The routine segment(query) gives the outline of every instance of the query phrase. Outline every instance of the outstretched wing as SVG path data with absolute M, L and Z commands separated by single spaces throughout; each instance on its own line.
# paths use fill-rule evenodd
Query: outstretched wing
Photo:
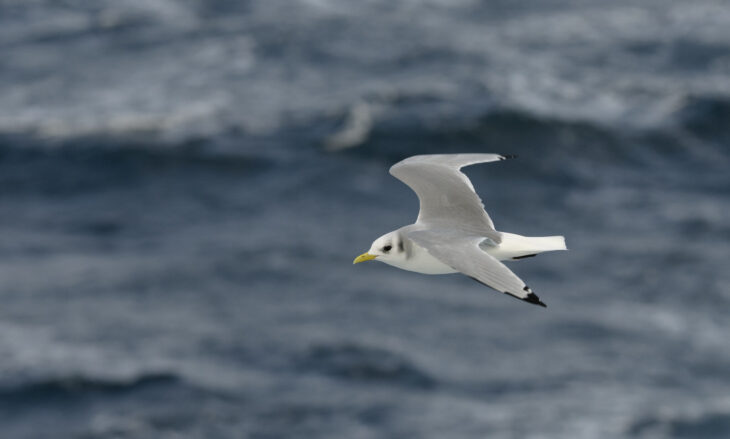
M 422 155 L 410 157 L 393 165 L 390 169 L 390 173 L 410 187 L 418 196 L 420 203 L 419 215 L 416 222 L 433 227 L 449 227 L 457 225 L 462 228 L 487 237 L 499 244 L 501 239 L 474 188 L 467 176 L 459 171 L 462 167 L 474 164 L 503 160 L 511 157 L 495 154 L 446 154 L 442 155 Z
M 479 243 L 485 238 L 478 236 L 470 235 L 457 230 L 424 230 L 407 233 L 407 237 L 428 251 L 431 255 L 452 268 L 496 290 L 528 302 L 545 307 L 546 306 L 530 288 L 506 266 L 479 248 Z

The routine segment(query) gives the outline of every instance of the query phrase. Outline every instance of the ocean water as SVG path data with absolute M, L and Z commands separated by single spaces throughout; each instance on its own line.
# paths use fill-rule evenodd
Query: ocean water
M 0 0 L 0 438 L 730 438 L 730 86 L 730 8 L 725 1 L 664 2 L 407 0 L 338 1 Z M 466 168 L 498 229 L 526 235 L 565 235 L 570 249 L 508 264 L 549 306 L 545 309 L 510 299 L 459 275 L 425 276 L 374 263 L 351 265 L 377 236 L 414 221 L 418 207 L 414 193 L 387 173 L 389 165 L 412 154 L 490 151 L 518 155 L 518 159 Z

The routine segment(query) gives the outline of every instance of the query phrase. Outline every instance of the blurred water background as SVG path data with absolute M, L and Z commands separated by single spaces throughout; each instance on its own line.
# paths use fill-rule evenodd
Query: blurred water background
M 730 6 L 727 1 L 601 0 L 497 1 L 455 0 L 247 0 L 0 0 L 0 437 L 13 438 L 730 438 Z M 379 263 L 350 264 L 377 236 L 415 220 L 416 196 L 386 172 L 391 164 L 414 153 L 489 152 L 519 155 L 518 159 L 466 169 L 499 229 L 526 235 L 565 234 L 570 250 L 509 264 L 548 305 L 547 310 L 516 301 L 458 275 L 432 277 L 397 270 Z

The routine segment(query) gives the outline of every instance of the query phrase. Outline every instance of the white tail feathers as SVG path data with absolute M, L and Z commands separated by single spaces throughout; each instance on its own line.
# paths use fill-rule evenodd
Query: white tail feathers
M 501 232 L 502 242 L 497 246 L 484 246 L 483 249 L 496 258 L 500 260 L 517 259 L 533 256 L 540 253 L 550 251 L 567 250 L 564 236 L 529 237 L 503 232 Z
M 529 246 L 536 250 L 543 251 L 548 251 L 567 250 L 564 236 L 549 236 L 545 237 L 528 237 L 525 239 L 529 240 Z

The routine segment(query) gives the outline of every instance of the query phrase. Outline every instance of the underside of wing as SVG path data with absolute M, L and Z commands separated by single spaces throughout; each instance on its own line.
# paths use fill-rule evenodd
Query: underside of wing
M 457 224 L 476 233 L 486 236 L 498 243 L 501 239 L 474 188 L 467 176 L 460 171 L 462 167 L 474 164 L 503 160 L 510 157 L 496 154 L 449 154 L 445 155 L 424 155 L 410 157 L 392 166 L 389 172 L 410 187 L 418 196 L 420 204 L 419 214 L 417 222 L 431 226 L 447 227 L 451 224 Z
M 479 282 L 496 290 L 536 305 L 546 306 L 530 288 L 506 266 L 479 248 L 479 243 L 483 238 L 449 230 L 422 230 L 408 233 L 408 238 L 412 239 L 415 243 L 428 251 L 431 255 L 452 268 L 474 279 Z

